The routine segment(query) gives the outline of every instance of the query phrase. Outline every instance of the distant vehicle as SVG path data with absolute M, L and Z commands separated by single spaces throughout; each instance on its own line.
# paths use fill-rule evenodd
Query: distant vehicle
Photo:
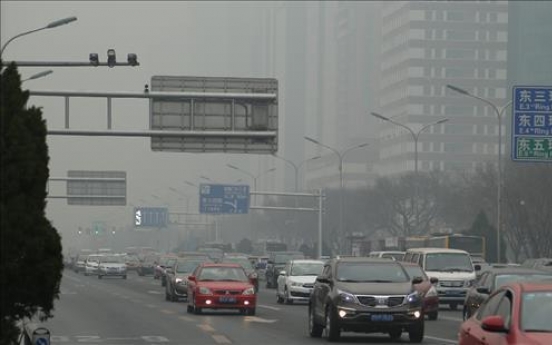
M 397 261 L 387 259 L 360 257 L 332 259 L 325 264 L 322 274 L 317 277 L 309 302 L 308 315 L 309 333 L 311 337 L 321 337 L 324 331 L 329 341 L 338 341 L 342 332 L 383 333 L 389 334 L 392 340 L 399 340 L 403 331 L 407 331 L 411 342 L 420 343 L 424 337 L 424 322 L 421 297 L 414 285 L 422 283 L 422 278 L 418 277 L 411 280 L 402 265 Z
M 552 282 L 512 282 L 497 289 L 480 307 L 478 312 L 461 324 L 458 334 L 459 345 L 468 345 L 491 344 L 495 345 L 524 344 L 545 345 L 552 344 L 552 323 L 550 319 L 552 308 Z
M 85 276 L 92 275 L 96 275 L 98 274 L 99 262 L 101 255 L 97 254 L 92 254 L 88 255 L 85 261 L 85 265 L 84 274 Z
M 417 263 L 411 263 L 401 262 L 411 281 L 412 280 L 417 277 L 421 277 L 423 281 L 421 283 L 414 285 L 415 288 L 423 298 L 423 314 L 428 316 L 428 320 L 437 320 L 439 308 L 439 297 L 435 286 L 438 282 L 438 279 L 434 277 L 429 278 Z
M 279 273 L 284 267 L 289 260 L 298 259 L 305 259 L 305 255 L 301 252 L 275 252 L 270 255 L 268 263 L 265 274 L 266 284 L 266 288 L 272 288 L 276 287 L 278 277 Z
M 492 268 L 482 273 L 479 278 L 468 291 L 464 304 L 463 313 L 463 319 L 466 320 L 474 314 L 482 303 L 496 290 L 507 283 L 519 281 L 535 281 L 547 279 L 552 279 L 552 272 L 546 272 L 530 268 L 520 267 L 503 266 L 498 268 Z
M 99 279 L 105 277 L 117 276 L 127 280 L 127 273 L 126 264 L 124 261 L 122 256 L 116 255 L 104 255 L 99 258 L 98 270 L 97 274 Z
M 224 252 L 222 249 L 218 248 L 205 247 L 201 247 L 196 251 L 203 253 L 204 253 L 209 256 L 212 260 L 216 262 L 220 262 L 223 258 L 224 256 Z
M 187 311 L 190 313 L 200 314 L 204 308 L 215 309 L 235 309 L 239 310 L 241 314 L 255 315 L 257 298 L 254 287 L 248 278 L 243 268 L 239 264 L 223 263 L 204 263 L 199 265 L 188 279 L 188 302 Z
M 258 256 L 267 256 L 274 252 L 283 252 L 288 250 L 287 244 L 277 240 L 261 240 L 253 244 L 253 253 Z
M 138 267 L 137 272 L 139 276 L 152 275 L 154 274 L 154 271 L 155 267 L 159 261 L 160 255 L 158 254 L 149 254 L 145 256 L 145 257 L 141 262 L 140 266 Z
M 85 272 L 86 258 L 87 260 L 88 255 L 92 254 L 92 250 L 88 249 L 82 249 L 76 256 L 74 260 L 73 269 L 75 273 Z
M 434 236 L 429 237 L 426 241 L 426 247 L 432 247 L 454 249 L 464 250 L 473 256 L 477 256 L 481 258 L 486 258 L 485 247 L 486 245 L 484 236 L 480 236 L 459 234 L 446 234 L 448 235 Z
M 400 261 L 403 259 L 405 252 L 403 251 L 373 251 L 369 253 L 368 257 L 383 258 L 387 258 L 395 260 Z
M 536 258 L 532 259 L 528 259 L 523 262 L 522 266 L 537 269 L 549 271 L 552 271 L 552 258 Z
M 159 279 L 162 281 L 160 285 L 165 286 L 165 279 L 164 277 L 166 268 L 171 267 L 175 262 L 177 258 L 176 255 L 172 255 L 169 254 L 165 255 L 160 255 L 157 263 L 154 267 L 154 271 L 153 278 L 155 279 Z
M 436 287 L 439 295 L 439 302 L 443 304 L 448 304 L 451 310 L 455 310 L 457 306 L 463 304 L 468 288 L 475 282 L 476 276 L 476 268 L 481 268 L 473 266 L 469 253 L 463 250 L 439 248 L 412 248 L 407 250 L 403 260 L 405 262 L 417 263 L 425 272 L 430 277 L 436 277 L 439 281 Z
M 280 303 L 291 304 L 298 301 L 308 302 L 317 276 L 321 274 L 325 261 L 321 260 L 296 259 L 298 260 L 289 260 L 281 272 L 280 270 L 277 280 L 276 292 L 277 302 Z
M 190 257 L 178 258 L 173 267 L 167 269 L 166 275 L 165 298 L 168 301 L 176 302 L 180 298 L 187 298 L 187 294 L 188 276 L 192 274 L 196 267 L 207 259 L 210 263 L 210 259 L 197 256 L 188 256 Z
M 137 271 L 139 266 L 141 264 L 139 259 L 136 255 L 132 254 L 128 254 L 124 256 L 124 260 L 127 268 L 127 271 Z

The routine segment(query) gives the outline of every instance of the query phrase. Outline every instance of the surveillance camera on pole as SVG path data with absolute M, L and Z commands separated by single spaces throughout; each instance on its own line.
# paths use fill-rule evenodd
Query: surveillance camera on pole
M 108 67 L 113 68 L 116 64 L 116 54 L 114 49 L 108 49 L 107 54 L 107 61 Z
M 91 53 L 90 52 L 89 57 L 90 64 L 96 67 L 99 65 L 99 57 L 97 53 Z
M 129 53 L 127 56 L 127 61 L 130 66 L 135 66 L 139 65 L 138 61 L 137 60 L 137 55 L 134 53 Z

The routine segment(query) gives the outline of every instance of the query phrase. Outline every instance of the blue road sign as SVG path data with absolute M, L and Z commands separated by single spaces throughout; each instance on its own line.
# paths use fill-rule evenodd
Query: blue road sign
M 513 94 L 512 115 L 512 160 L 517 161 L 526 161 L 535 162 L 539 161 L 552 162 L 552 86 L 514 86 L 512 90 Z
M 50 343 L 51 342 L 47 339 L 42 337 L 38 338 L 37 338 L 35 342 L 36 345 L 49 345 Z
M 134 210 L 134 225 L 137 227 L 154 227 L 158 228 L 162 227 L 166 227 L 168 222 L 168 209 L 161 207 L 135 207 Z
M 219 214 L 248 214 L 250 197 L 248 185 L 232 185 L 210 184 L 200 184 L 199 192 L 200 190 L 200 213 Z

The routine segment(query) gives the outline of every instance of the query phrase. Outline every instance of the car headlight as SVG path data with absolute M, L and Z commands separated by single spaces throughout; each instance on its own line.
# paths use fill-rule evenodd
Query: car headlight
M 177 284 L 182 283 L 183 280 L 180 278 L 176 278 L 175 281 Z
M 254 272 L 250 274 L 250 278 L 255 279 L 259 278 L 258 277 L 257 273 Z
M 302 286 L 303 284 L 299 282 L 291 281 L 290 284 L 292 286 Z
M 338 293 L 340 298 L 342 302 L 347 303 L 355 303 L 356 301 L 354 295 L 350 294 L 350 293 L 338 290 Z
M 427 297 L 431 297 L 436 296 L 438 295 L 437 291 L 434 286 L 431 286 L 429 290 L 428 291 L 425 296 Z
M 419 293 L 416 291 L 415 291 L 405 297 L 405 302 L 409 304 L 416 304 L 420 302 L 421 301 L 421 297 Z
M 251 288 L 248 288 L 243 291 L 243 295 L 253 295 L 255 294 L 255 290 L 254 287 L 249 287 Z
M 200 294 L 207 295 L 212 295 L 212 294 L 211 290 L 205 287 L 199 287 L 198 293 L 199 292 Z
M 466 287 L 470 287 L 474 286 L 477 280 L 475 279 L 470 279 L 472 280 L 467 280 L 464 282 L 464 286 Z

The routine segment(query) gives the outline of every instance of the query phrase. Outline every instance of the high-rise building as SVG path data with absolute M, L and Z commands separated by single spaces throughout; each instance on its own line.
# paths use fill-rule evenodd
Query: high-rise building
M 381 12 L 382 24 L 380 107 L 375 111 L 411 129 L 413 133 L 388 121 L 380 121 L 380 158 L 376 165 L 376 172 L 381 175 L 395 174 L 415 170 L 415 154 L 414 137 L 418 137 L 418 167 L 420 171 L 439 170 L 471 170 L 484 162 L 495 162 L 498 151 L 498 122 L 494 111 L 482 102 L 459 94 L 447 88 L 447 84 L 457 86 L 497 104 L 502 104 L 508 96 L 506 87 L 508 11 L 508 1 L 384 1 Z M 420 133 L 423 127 L 444 118 L 450 119 L 446 123 L 428 126 Z

